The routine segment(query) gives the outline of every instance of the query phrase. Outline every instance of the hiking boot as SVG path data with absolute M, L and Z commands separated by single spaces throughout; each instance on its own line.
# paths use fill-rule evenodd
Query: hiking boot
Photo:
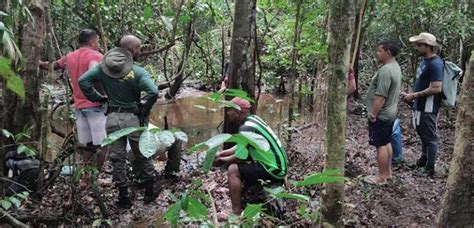
M 131 204 L 130 195 L 129 197 L 128 187 L 120 187 L 119 190 L 119 199 L 117 203 L 117 205 L 121 208 L 126 209 L 130 209 L 132 205 Z
M 152 180 L 148 180 L 146 181 L 145 182 L 145 188 L 144 203 L 147 204 L 154 202 L 154 201 L 158 195 L 158 194 L 155 193 L 154 185 L 154 181 Z
M 435 175 L 435 171 L 434 166 L 426 166 L 425 169 L 425 171 L 428 177 L 433 177 Z
M 422 168 L 426 166 L 426 160 L 421 158 L 419 159 L 418 159 L 416 163 L 409 166 L 410 168 L 417 169 Z

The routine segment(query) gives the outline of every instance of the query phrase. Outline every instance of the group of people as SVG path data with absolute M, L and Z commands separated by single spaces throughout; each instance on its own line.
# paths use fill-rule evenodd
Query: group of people
M 141 132 L 135 132 L 119 139 L 106 148 L 99 148 L 106 135 L 124 128 L 131 127 L 146 126 L 148 122 L 148 115 L 158 96 L 158 89 L 146 70 L 134 63 L 141 53 L 141 41 L 136 36 L 128 35 L 121 38 L 119 47 L 113 48 L 103 55 L 99 51 L 99 37 L 94 30 L 84 29 L 78 35 L 80 48 L 66 55 L 52 63 L 55 69 L 61 69 L 66 68 L 73 85 L 73 94 L 78 138 L 83 154 L 83 162 L 88 165 L 92 165 L 94 160 L 96 167 L 100 170 L 107 156 L 111 162 L 113 170 L 112 174 L 114 183 L 119 193 L 117 205 L 122 208 L 129 209 L 132 205 L 129 192 L 130 181 L 127 174 L 127 159 L 130 157 L 126 148 L 128 141 L 134 160 L 130 161 L 137 176 L 143 180 L 145 189 L 144 196 L 144 203 L 150 203 L 156 199 L 155 182 L 157 176 L 153 162 L 153 157 L 147 158 L 140 153 L 138 144 Z M 255 184 L 258 180 L 277 181 L 281 183 L 286 174 L 288 161 L 284 147 L 269 126 L 258 116 L 250 114 L 251 104 L 247 101 L 237 97 L 231 100 L 238 108 L 228 112 L 229 120 L 240 127 L 238 131 L 250 131 L 260 135 L 269 142 L 270 148 L 266 151 L 250 146 L 245 147 L 238 145 L 218 153 L 214 164 L 228 163 L 228 173 L 231 199 L 234 213 L 240 213 L 240 203 L 242 183 Z M 168 150 L 168 160 L 162 178 L 176 178 L 180 168 L 181 154 L 181 143 L 177 140 Z M 39 61 L 40 68 L 48 69 L 49 62 Z M 83 178 L 84 187 L 88 185 L 89 179 Z
M 106 158 L 107 153 L 113 168 L 113 181 L 119 193 L 117 206 L 128 209 L 132 205 L 129 192 L 130 181 L 127 175 L 127 140 L 130 145 L 133 157 L 132 165 L 138 177 L 142 179 L 145 187 L 144 202 L 149 203 L 154 201 L 157 195 L 155 189 L 156 173 L 152 158 L 146 158 L 140 153 L 138 144 L 140 133 L 136 132 L 116 141 L 107 148 L 99 148 L 107 134 L 128 127 L 147 126 L 150 111 L 158 96 L 158 89 L 145 69 L 136 65 L 134 61 L 141 55 L 141 41 L 136 36 L 128 35 L 121 38 L 119 47 L 113 48 L 103 55 L 99 51 L 99 37 L 93 30 L 85 29 L 78 34 L 80 48 L 66 55 L 53 63 L 55 69 L 66 68 L 72 83 L 78 140 L 83 150 L 83 160 L 89 164 L 96 158 L 97 169 L 101 168 Z M 241 193 L 243 185 L 256 185 L 262 180 L 274 183 L 282 183 L 288 171 L 288 160 L 285 148 L 269 126 L 259 117 L 250 113 L 251 105 L 247 100 L 236 97 L 231 100 L 237 107 L 227 112 L 229 120 L 239 127 L 239 132 L 248 131 L 258 134 L 265 138 L 271 147 L 265 151 L 250 145 L 244 146 L 238 144 L 230 148 L 218 152 L 213 165 L 225 164 L 228 169 L 229 194 L 232 202 L 232 213 L 241 214 Z M 402 74 L 400 67 L 395 58 L 400 50 L 394 42 L 386 41 L 378 45 L 376 55 L 381 66 L 373 78 L 367 94 L 367 106 L 369 117 L 369 144 L 376 146 L 379 174 L 364 178 L 369 184 L 385 184 L 391 177 L 392 142 L 400 91 Z M 424 59 L 417 72 L 414 93 L 402 94 L 404 101 L 413 106 L 415 113 L 414 123 L 422 141 L 422 155 L 416 165 L 425 168 L 429 174 L 433 174 L 437 150 L 436 119 L 439 108 L 443 65 L 435 50 L 438 45 L 434 36 L 428 33 L 422 33 L 410 38 L 417 52 Z M 181 144 L 175 143 L 168 150 L 168 160 L 163 177 L 175 179 L 180 167 Z M 40 60 L 39 64 L 42 69 L 47 69 L 49 63 Z M 355 88 L 354 77 L 350 76 L 349 85 Z M 348 87 L 347 94 L 352 93 L 354 89 Z
M 385 41 L 378 44 L 376 55 L 378 61 L 381 65 L 373 77 L 367 92 L 367 104 L 369 136 L 369 144 L 375 146 L 377 151 L 378 174 L 366 176 L 363 181 L 371 184 L 384 185 L 392 176 L 392 163 L 393 149 L 392 144 L 394 127 L 394 123 L 397 119 L 397 115 L 399 98 L 412 107 L 414 112 L 413 119 L 413 125 L 421 139 L 422 146 L 421 155 L 414 167 L 423 168 L 428 176 L 433 176 L 435 172 L 435 165 L 437 153 L 437 116 L 442 100 L 442 86 L 444 65 L 442 59 L 436 54 L 439 46 L 434 35 L 427 33 L 421 33 L 408 39 L 414 44 L 417 54 L 424 58 L 416 71 L 416 79 L 413 93 L 400 92 L 402 73 L 396 57 L 400 50 L 396 43 L 389 41 Z

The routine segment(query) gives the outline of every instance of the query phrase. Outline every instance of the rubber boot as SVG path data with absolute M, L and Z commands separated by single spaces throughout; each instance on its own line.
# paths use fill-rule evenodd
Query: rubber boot
M 117 203 L 120 208 L 129 209 L 132 207 L 131 202 L 129 194 L 128 187 L 120 187 L 119 190 L 119 199 Z
M 145 181 L 145 188 L 144 203 L 147 204 L 148 204 L 152 202 L 156 199 L 157 195 L 155 192 L 154 185 L 154 180 L 149 180 Z

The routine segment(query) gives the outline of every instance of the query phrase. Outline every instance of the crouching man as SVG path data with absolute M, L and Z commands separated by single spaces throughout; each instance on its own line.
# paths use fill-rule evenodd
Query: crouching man
M 242 211 L 241 204 L 241 195 L 243 183 L 247 186 L 251 186 L 255 184 L 259 184 L 261 180 L 272 183 L 277 182 L 282 182 L 287 174 L 287 165 L 288 163 L 286 151 L 279 140 L 268 125 L 258 116 L 250 114 L 251 105 L 248 101 L 236 97 L 230 101 L 240 107 L 240 111 L 236 109 L 232 109 L 227 113 L 230 121 L 239 125 L 239 132 L 248 131 L 253 132 L 262 136 L 269 142 L 270 149 L 266 151 L 258 150 L 250 145 L 245 146 L 238 144 L 229 149 L 218 152 L 214 161 L 214 165 L 228 164 L 228 178 L 229 190 L 232 206 L 232 214 L 240 215 Z M 226 217 L 225 214 L 219 217 Z

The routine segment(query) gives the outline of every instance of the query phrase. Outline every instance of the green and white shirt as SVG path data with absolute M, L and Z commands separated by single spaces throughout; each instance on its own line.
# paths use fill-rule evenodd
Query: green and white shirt
M 266 151 L 258 150 L 249 144 L 250 145 L 244 146 L 241 144 L 237 144 L 237 148 L 235 155 L 238 159 L 245 160 L 253 160 L 260 163 L 270 175 L 277 179 L 282 179 L 286 176 L 287 172 L 287 168 L 288 162 L 287 155 L 285 149 L 282 144 L 278 138 L 267 124 L 259 117 L 255 115 L 249 115 L 245 120 L 244 124 L 239 127 L 239 132 L 246 131 L 253 132 L 262 136 L 267 140 L 270 146 L 270 149 Z

